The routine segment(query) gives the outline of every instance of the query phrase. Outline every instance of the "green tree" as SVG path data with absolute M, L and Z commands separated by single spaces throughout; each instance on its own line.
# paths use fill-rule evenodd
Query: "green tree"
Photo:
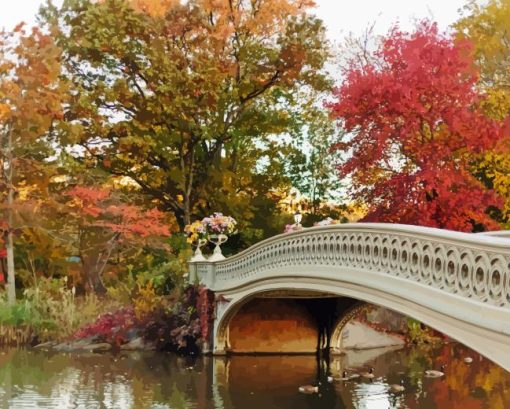
M 58 44 L 64 49 L 65 71 L 73 83 L 72 100 L 66 113 L 67 131 L 62 136 L 62 144 L 82 146 L 84 156 L 114 175 L 129 176 L 165 210 L 173 212 L 181 227 L 212 209 L 242 217 L 254 217 L 256 198 L 266 197 L 271 188 L 288 183 L 288 177 L 282 176 L 289 144 L 281 136 L 307 124 L 289 112 L 305 112 L 310 106 L 310 100 L 297 97 L 299 89 L 306 89 L 313 99 L 331 85 L 322 70 L 329 53 L 322 22 L 307 12 L 313 2 L 293 0 L 225 0 L 215 1 L 203 0 L 154 2 L 118 0 L 93 1 L 76 0 L 65 2 L 61 11 L 49 6 L 41 14 L 51 26 L 59 28 Z
M 294 187 L 298 189 L 300 193 L 306 197 L 307 209 L 305 209 L 310 223 L 329 216 L 337 218 L 338 214 L 331 214 L 331 209 L 324 205 L 329 201 L 336 201 L 340 200 L 339 191 L 342 186 L 337 174 L 336 166 L 340 163 L 339 155 L 330 149 L 336 138 L 336 125 L 329 117 L 328 113 L 321 107 L 317 107 L 313 112 L 314 120 L 303 124 L 304 133 L 296 135 L 293 139 L 294 150 L 290 154 L 287 171 Z

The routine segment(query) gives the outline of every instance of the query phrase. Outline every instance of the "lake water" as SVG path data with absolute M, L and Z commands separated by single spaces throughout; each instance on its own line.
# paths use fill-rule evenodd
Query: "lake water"
M 17 350 L 0 352 L 0 404 L 2 408 L 135 408 L 259 409 L 342 408 L 377 409 L 400 408 L 477 409 L 510 409 L 510 373 L 458 344 L 450 344 L 436 349 L 408 348 L 397 350 L 373 350 L 349 353 L 341 357 L 333 358 L 329 366 L 312 356 L 236 356 L 228 358 L 203 357 L 196 359 L 177 357 L 170 354 L 152 352 L 117 354 L 70 354 Z M 375 378 L 371 381 L 363 380 L 329 384 L 326 380 L 328 374 L 338 375 L 345 369 L 356 371 L 366 371 L 371 365 L 374 369 Z M 438 379 L 424 378 L 423 371 L 427 369 L 437 369 L 446 362 L 445 377 Z M 319 394 L 305 395 L 298 392 L 298 386 L 306 384 L 319 385 Z M 398 394 L 390 392 L 387 385 L 398 383 L 404 380 L 405 392 Z M 468 356 L 473 358 L 472 364 L 466 364 L 463 359 Z

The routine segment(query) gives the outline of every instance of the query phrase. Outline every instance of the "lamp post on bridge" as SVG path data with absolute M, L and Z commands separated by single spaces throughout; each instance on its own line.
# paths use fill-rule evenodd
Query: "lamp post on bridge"
M 294 219 L 296 228 L 302 228 L 301 222 L 302 220 L 302 214 L 300 210 L 297 210 L 294 214 Z
M 288 212 L 293 214 L 294 224 L 286 226 L 285 232 L 300 230 L 304 227 L 301 224 L 303 216 L 303 206 L 301 202 L 301 196 L 299 191 L 295 188 L 291 188 L 288 198 L 281 202 L 285 205 L 284 209 Z

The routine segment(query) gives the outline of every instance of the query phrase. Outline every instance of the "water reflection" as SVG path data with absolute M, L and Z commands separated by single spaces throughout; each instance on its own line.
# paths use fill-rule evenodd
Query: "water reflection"
M 30 351 L 5 351 L 0 354 L 0 407 L 26 408 L 30 407 L 57 408 L 161 408 L 249 409 L 294 408 L 382 409 L 395 408 L 502 409 L 510 407 L 510 374 L 494 364 L 459 345 L 452 344 L 436 349 L 375 350 L 355 352 L 333 359 L 328 366 L 324 361 L 317 363 L 315 356 L 238 356 L 230 358 L 202 358 L 194 360 L 156 353 L 133 353 L 117 355 L 79 354 L 58 354 Z M 343 370 L 357 372 L 366 370 L 370 366 L 374 367 L 375 379 L 327 383 L 327 375 L 340 376 Z M 446 376 L 440 379 L 423 378 L 423 370 L 437 368 L 441 363 L 447 363 Z M 304 395 L 297 392 L 298 387 L 305 384 L 320 385 L 320 394 Z M 391 393 L 388 384 L 398 384 L 402 379 L 406 390 L 400 394 Z M 474 363 L 466 364 L 463 359 L 468 355 L 474 359 Z

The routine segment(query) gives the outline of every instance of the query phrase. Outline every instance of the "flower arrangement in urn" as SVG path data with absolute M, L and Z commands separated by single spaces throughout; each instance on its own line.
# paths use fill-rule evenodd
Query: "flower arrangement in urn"
M 185 227 L 185 233 L 187 234 L 189 243 L 196 243 L 197 248 L 191 261 L 204 261 L 206 260 L 201 251 L 201 249 L 209 240 L 216 245 L 213 254 L 209 259 L 209 261 L 215 261 L 224 259 L 224 256 L 222 255 L 220 246 L 228 240 L 228 236 L 237 233 L 237 221 L 230 216 L 225 216 L 221 213 L 214 213 L 213 215 L 206 217 L 200 221 L 197 221 Z
M 188 243 L 192 244 L 196 244 L 196 250 L 193 257 L 192 257 L 191 261 L 204 261 L 206 260 L 201 251 L 201 247 L 202 247 L 206 244 L 208 239 L 207 230 L 205 226 L 202 221 L 196 221 L 191 224 L 186 226 L 184 230 L 188 238 L 187 239 Z
M 212 255 L 209 259 L 209 261 L 216 261 L 224 259 L 220 246 L 228 240 L 228 236 L 237 233 L 237 221 L 230 216 L 225 216 L 221 213 L 214 213 L 213 215 L 204 218 L 202 221 L 209 236 L 209 240 L 216 245 Z
M 327 218 L 321 221 L 317 222 L 314 223 L 314 226 L 324 226 L 340 224 L 342 223 L 338 220 L 333 219 L 329 217 L 327 217 Z
M 228 235 L 234 235 L 237 231 L 237 222 L 233 217 L 229 216 L 225 216 L 221 213 L 214 213 L 213 215 L 204 218 L 201 223 L 205 226 L 206 230 L 209 235 L 221 235 L 219 234 Z

